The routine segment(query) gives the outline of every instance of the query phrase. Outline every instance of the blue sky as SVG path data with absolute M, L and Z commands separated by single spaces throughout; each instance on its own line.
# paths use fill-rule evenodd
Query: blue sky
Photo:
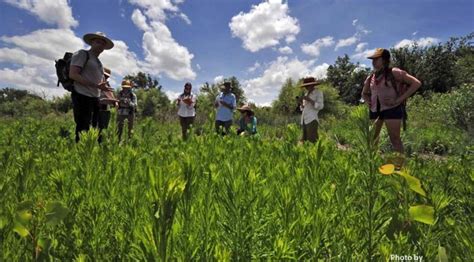
M 462 36 L 474 31 L 474 0 L 420 0 L 416 1 L 348 0 L 266 0 L 119 0 L 115 1 L 97 0 L 2 0 L 0 6 L 0 87 L 17 87 L 50 97 L 64 94 L 62 88 L 56 87 L 53 62 L 54 58 L 60 57 L 65 51 L 86 48 L 81 39 L 86 32 L 104 31 L 116 44 L 115 48 L 102 54 L 101 59 L 113 72 L 113 83 L 116 88 L 123 75 L 141 70 L 148 72 L 158 78 L 168 96 L 176 96 L 186 81 L 192 82 L 196 92 L 202 83 L 219 81 L 222 77 L 237 76 L 250 100 L 262 105 L 269 104 L 277 95 L 281 85 L 287 77 L 299 78 L 311 74 L 323 79 L 328 65 L 333 64 L 337 56 L 348 54 L 354 61 L 369 64 L 364 56 L 376 47 L 406 46 L 416 42 L 421 45 L 429 45 L 448 40 L 452 36 Z

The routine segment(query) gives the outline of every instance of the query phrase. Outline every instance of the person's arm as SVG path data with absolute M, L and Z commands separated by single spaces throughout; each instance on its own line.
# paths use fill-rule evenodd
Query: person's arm
M 407 73 L 406 73 L 402 75 L 402 81 L 407 84 L 409 85 L 409 86 L 406 92 L 397 98 L 396 102 L 394 103 L 398 104 L 402 103 L 404 101 L 413 94 L 421 87 L 421 83 L 418 79 L 411 75 Z
M 136 94 L 132 93 L 132 98 L 130 104 L 131 107 L 136 108 L 138 104 L 137 103 L 137 98 Z
M 370 88 L 370 81 L 371 75 L 369 75 L 369 77 L 365 80 L 363 88 L 361 95 L 362 98 L 366 104 L 371 105 Z
M 192 103 L 188 106 L 191 108 L 194 108 L 196 104 L 196 100 L 197 101 L 196 95 L 192 95 L 191 102 Z
M 318 92 L 316 92 L 316 96 L 315 101 L 313 104 L 314 108 L 317 110 L 322 110 L 324 107 L 324 96 L 322 91 L 318 90 Z

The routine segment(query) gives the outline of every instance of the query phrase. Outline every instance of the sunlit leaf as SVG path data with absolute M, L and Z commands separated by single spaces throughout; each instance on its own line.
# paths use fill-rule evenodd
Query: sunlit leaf
M 389 175 L 393 174 L 395 170 L 395 166 L 392 164 L 387 164 L 385 165 L 384 165 L 380 167 L 379 168 L 379 172 L 384 175 Z
M 446 249 L 444 247 L 440 246 L 438 248 L 438 254 L 437 261 L 440 262 L 448 262 L 448 257 L 446 253 Z
M 435 224 L 434 223 L 434 208 L 431 206 L 423 205 L 420 205 L 416 206 L 412 206 L 409 208 L 409 212 L 410 218 L 416 221 L 431 225 Z
M 405 172 L 399 172 L 400 175 L 405 178 L 406 181 L 410 189 L 419 194 L 426 197 L 426 193 L 422 187 L 421 184 L 420 180 L 412 176 Z
M 18 223 L 15 223 L 15 225 L 13 229 L 13 231 L 17 233 L 22 237 L 26 237 L 30 234 L 26 227 L 25 228 L 22 224 Z

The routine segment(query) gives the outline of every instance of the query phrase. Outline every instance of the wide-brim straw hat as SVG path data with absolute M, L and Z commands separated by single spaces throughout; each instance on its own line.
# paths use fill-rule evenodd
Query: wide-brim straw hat
M 84 42 L 90 45 L 94 39 L 101 39 L 105 41 L 106 42 L 105 49 L 111 49 L 114 47 L 114 43 L 103 33 L 101 32 L 98 32 L 94 33 L 89 33 L 84 35 L 83 38 Z
M 132 88 L 132 85 L 130 80 L 123 80 L 121 86 L 123 88 Z
M 243 105 L 243 106 L 237 109 L 237 110 L 241 112 L 245 112 L 246 111 L 252 113 L 250 114 L 254 114 L 254 112 L 250 106 L 248 105 Z
M 318 80 L 313 77 L 307 77 L 303 79 L 303 83 L 300 86 L 301 88 L 309 86 L 316 86 L 321 84 L 323 82 L 319 80 Z

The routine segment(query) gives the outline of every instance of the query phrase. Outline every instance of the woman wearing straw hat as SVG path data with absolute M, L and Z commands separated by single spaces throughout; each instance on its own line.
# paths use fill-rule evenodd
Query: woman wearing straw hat
M 302 137 L 301 142 L 308 141 L 313 143 L 317 141 L 318 137 L 318 128 L 319 122 L 318 113 L 324 106 L 323 92 L 315 88 L 322 83 L 313 77 L 305 77 L 300 87 L 306 89 L 305 95 L 300 98 L 303 110 L 302 111 L 301 121 L 302 131 Z
M 362 97 L 369 107 L 370 111 L 370 118 L 375 121 L 375 134 L 377 141 L 384 122 L 387 128 L 391 143 L 395 151 L 403 154 L 404 150 L 400 135 L 402 121 L 405 116 L 403 102 L 417 90 L 421 85 L 420 81 L 406 72 L 400 69 L 390 67 L 390 52 L 385 49 L 379 48 L 367 59 L 371 59 L 374 71 L 365 81 L 362 93 Z M 400 83 L 409 85 L 404 93 L 397 92 L 397 88 Z
M 237 130 L 237 134 L 240 135 L 253 135 L 257 133 L 257 119 L 254 115 L 254 112 L 249 105 L 245 105 L 237 109 L 241 114 L 241 117 L 239 121 L 239 129 Z
M 72 56 L 69 76 L 74 82 L 74 88 L 71 95 L 73 106 L 74 118 L 76 125 L 76 142 L 79 141 L 80 132 L 89 130 L 93 119 L 94 112 L 98 113 L 98 101 L 101 90 L 106 91 L 111 90 L 104 79 L 102 62 L 99 60 L 99 56 L 104 50 L 108 50 L 114 47 L 113 42 L 102 33 L 99 32 L 83 35 L 83 41 L 92 47 L 88 50 L 79 50 Z
M 129 120 L 128 121 L 128 137 L 131 138 L 133 131 L 134 118 L 137 106 L 137 99 L 136 95 L 132 92 L 132 84 L 130 80 L 123 80 L 121 85 L 122 89 L 118 95 L 119 105 L 117 118 L 118 128 L 118 136 L 120 141 L 124 125 L 125 119 Z

